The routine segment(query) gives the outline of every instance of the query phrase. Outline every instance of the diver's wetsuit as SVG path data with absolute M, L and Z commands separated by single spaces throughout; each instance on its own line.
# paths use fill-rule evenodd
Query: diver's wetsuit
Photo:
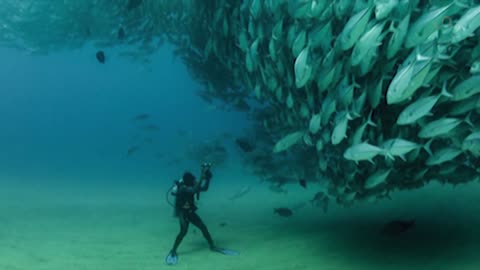
M 178 216 L 180 224 L 180 231 L 176 238 L 174 245 L 171 252 L 175 254 L 178 247 L 186 234 L 188 230 L 189 224 L 191 223 L 200 229 L 203 235 L 209 243 L 210 248 L 214 248 L 214 244 L 211 236 L 206 226 L 201 219 L 195 212 L 197 208 L 194 201 L 194 196 L 200 192 L 208 190 L 210 181 L 210 177 L 208 177 L 203 181 L 197 182 L 191 187 L 184 184 L 179 184 L 177 187 L 177 191 L 173 193 L 176 197 L 175 206 L 175 214 Z

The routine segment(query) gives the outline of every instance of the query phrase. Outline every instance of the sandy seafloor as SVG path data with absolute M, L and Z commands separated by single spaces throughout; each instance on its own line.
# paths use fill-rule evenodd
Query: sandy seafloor
M 165 200 L 166 185 L 144 184 L 120 185 L 62 184 L 39 179 L 30 183 L 16 179 L 3 179 L 0 189 L 0 270 L 108 270 L 207 269 L 211 270 L 258 269 L 343 269 L 411 269 L 434 270 L 449 269 L 480 270 L 480 183 L 472 183 L 455 187 L 434 185 L 415 191 L 392 193 L 392 200 L 374 204 L 362 203 L 350 208 L 343 208 L 332 205 L 327 215 L 309 205 L 296 211 L 291 218 L 283 218 L 273 214 L 273 207 L 297 205 L 312 196 L 318 189 L 312 184 L 306 191 L 293 184 L 288 194 L 276 194 L 269 191 L 266 185 L 251 179 L 230 179 L 240 184 L 222 184 L 220 179 L 214 179 L 210 191 L 201 196 L 199 213 L 205 221 L 218 245 L 241 251 L 240 256 L 226 256 L 209 251 L 201 233 L 192 227 L 179 249 L 179 265 L 166 267 L 164 259 L 178 231 L 177 220 L 172 217 L 172 210 Z M 392 219 L 415 217 L 417 224 L 413 230 L 396 237 L 385 236 L 379 233 L 383 223 Z M 251 193 L 233 202 L 227 199 L 232 193 L 249 183 L 253 185 Z M 227 226 L 220 226 L 223 221 Z

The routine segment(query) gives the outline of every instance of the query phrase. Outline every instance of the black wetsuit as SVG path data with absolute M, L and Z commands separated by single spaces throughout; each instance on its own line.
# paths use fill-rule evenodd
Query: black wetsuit
M 176 253 L 177 249 L 184 237 L 187 233 L 190 222 L 191 223 L 200 229 L 203 235 L 209 243 L 210 248 L 214 248 L 214 244 L 211 236 L 206 226 L 201 219 L 195 212 L 198 209 L 195 205 L 195 200 L 194 196 L 200 192 L 208 190 L 210 180 L 208 176 L 204 181 L 196 182 L 194 186 L 190 187 L 180 183 L 177 187 L 177 191 L 173 194 L 176 196 L 175 205 L 175 214 L 178 216 L 180 225 L 180 231 L 177 236 L 173 247 L 171 252 Z

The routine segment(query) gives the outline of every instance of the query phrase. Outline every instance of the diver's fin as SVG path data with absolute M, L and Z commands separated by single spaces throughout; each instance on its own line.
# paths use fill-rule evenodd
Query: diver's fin
M 165 259 L 166 264 L 169 265 L 173 265 L 177 264 L 178 260 L 178 257 L 176 253 L 174 252 L 170 252 Z
M 220 254 L 229 255 L 239 255 L 239 252 L 237 251 L 232 250 L 224 248 L 215 247 L 210 249 L 213 250 L 211 251 L 222 253 Z

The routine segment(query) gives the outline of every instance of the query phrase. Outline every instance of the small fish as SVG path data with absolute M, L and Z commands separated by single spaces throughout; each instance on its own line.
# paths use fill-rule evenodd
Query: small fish
M 306 189 L 307 187 L 307 183 L 305 179 L 304 178 L 300 178 L 302 179 L 299 179 L 299 182 L 300 186 Z
M 123 28 L 121 26 L 118 31 L 117 36 L 119 40 L 124 40 L 125 38 L 125 32 Z
M 288 192 L 287 190 L 282 188 L 281 185 L 277 185 L 273 184 L 269 186 L 269 190 L 276 193 L 282 193 L 287 194 Z
M 281 208 L 276 208 L 274 209 L 274 213 L 277 214 L 282 217 L 289 217 L 293 215 L 293 211 L 288 208 L 284 207 L 279 207 Z
M 278 141 L 275 145 L 273 149 L 273 153 L 278 153 L 284 151 L 288 149 L 292 146 L 298 143 L 302 138 L 304 134 L 304 131 L 297 131 L 289 134 L 284 137 Z
M 251 186 L 246 186 L 244 187 L 240 190 L 236 192 L 231 196 L 230 195 L 229 200 L 234 200 L 240 198 L 244 196 L 248 193 L 250 192 L 251 188 Z
M 138 7 L 142 4 L 143 0 L 129 0 L 127 6 L 127 10 L 130 11 Z
M 150 115 L 146 113 L 141 113 L 143 114 L 139 114 L 134 117 L 133 120 L 138 121 L 146 120 L 150 118 Z
M 104 51 L 101 50 L 97 52 L 96 55 L 96 59 L 97 59 L 99 63 L 104 64 L 106 59 Z
M 220 222 L 219 225 L 220 227 L 224 227 L 228 225 L 227 224 L 226 222 Z
M 129 157 L 139 150 L 141 148 L 137 145 L 135 145 L 131 147 L 127 150 L 127 157 Z
M 320 207 L 323 209 L 324 213 L 326 213 L 328 209 L 329 199 L 327 195 L 324 192 L 320 191 L 321 192 L 317 192 L 314 196 L 313 199 L 310 200 L 311 205 L 316 207 Z
M 235 140 L 235 142 L 244 152 L 249 153 L 253 151 L 254 150 L 254 146 L 247 140 L 242 138 L 239 138 Z
M 143 126 L 142 129 L 148 131 L 155 131 L 159 130 L 159 127 L 155 125 L 151 124 L 149 125 Z
M 392 220 L 384 225 L 382 229 L 382 233 L 388 235 L 398 235 L 407 231 L 413 228 L 415 224 L 415 220 Z

